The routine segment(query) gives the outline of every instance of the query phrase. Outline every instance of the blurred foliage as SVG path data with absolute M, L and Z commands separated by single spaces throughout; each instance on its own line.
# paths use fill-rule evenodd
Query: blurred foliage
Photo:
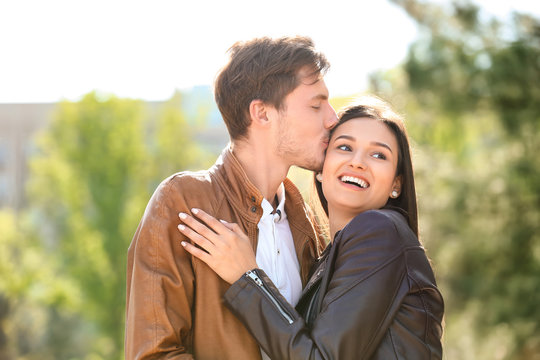
M 540 232 L 540 20 L 518 13 L 507 21 L 489 17 L 470 1 L 430 2 L 415 0 L 391 0 L 417 22 L 421 33 L 401 67 L 372 75 L 370 88 L 405 114 L 412 139 L 419 201 L 421 239 L 430 255 L 446 302 L 445 359 L 540 359 Z M 0 215 L 0 359 L 122 359 L 124 319 L 126 251 L 147 202 L 158 182 L 175 171 L 208 167 L 218 154 L 205 152 L 205 144 L 194 141 L 205 131 L 210 111 L 204 107 L 187 116 L 181 92 L 174 95 L 166 104 L 152 104 L 92 92 L 77 102 L 62 102 L 50 127 L 38 142 L 40 151 L 32 161 L 28 191 L 29 207 L 17 214 L 3 209 Z M 290 174 L 307 196 L 311 187 L 311 174 L 295 168 Z M 339 109 L 353 98 L 332 98 L 332 105 Z
M 72 333 L 64 331 L 78 322 L 73 312 L 80 306 L 77 287 L 73 280 L 61 273 L 57 259 L 42 253 L 38 235 L 35 231 L 29 216 L 18 216 L 10 210 L 1 210 L 0 215 L 0 291 L 0 359 L 8 359 L 19 357 L 26 359 L 51 359 L 70 358 L 86 348 L 83 342 L 74 347 L 64 347 L 65 342 L 76 341 Z M 48 325 L 54 323 L 54 328 Z
M 540 359 L 540 258 L 540 159 L 537 155 L 540 151 L 540 21 L 528 15 L 514 14 L 510 22 L 489 18 L 475 4 L 459 0 L 450 4 L 436 4 L 413 0 L 394 0 L 420 25 L 421 35 L 411 47 L 403 67 L 371 76 L 371 89 L 389 100 L 406 114 L 410 133 L 415 142 L 416 170 L 422 238 L 434 263 L 445 296 L 447 309 L 445 343 L 446 358 L 453 359 Z
M 127 248 L 152 192 L 161 180 L 176 171 L 209 166 L 214 157 L 199 150 L 191 136 L 197 130 L 204 131 L 204 121 L 198 121 L 198 127 L 190 127 L 181 109 L 181 93 L 176 94 L 167 102 L 160 105 L 153 115 L 142 101 L 122 99 L 93 92 L 77 102 L 63 102 L 59 104 L 53 121 L 38 142 L 39 152 L 30 163 L 31 175 L 28 186 L 29 210 L 16 217 L 8 212 L 0 214 L 2 233 L 0 237 L 0 318 L 0 354 L 5 353 L 1 358 L 50 359 L 123 359 L 126 262 Z

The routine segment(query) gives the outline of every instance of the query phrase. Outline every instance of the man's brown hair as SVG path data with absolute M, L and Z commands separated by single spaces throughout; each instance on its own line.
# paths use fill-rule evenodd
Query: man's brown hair
M 250 104 L 255 98 L 273 106 L 277 109 L 282 108 L 284 98 L 296 88 L 302 80 L 298 73 L 304 68 L 311 70 L 307 75 L 323 75 L 330 66 L 324 55 L 316 51 L 312 40 L 307 37 L 296 36 L 273 39 L 266 37 L 258 38 L 245 42 L 237 42 L 229 50 L 230 60 L 221 70 L 216 78 L 214 92 L 216 102 L 229 132 L 231 139 L 237 139 L 246 135 L 247 129 L 251 122 L 249 112 Z

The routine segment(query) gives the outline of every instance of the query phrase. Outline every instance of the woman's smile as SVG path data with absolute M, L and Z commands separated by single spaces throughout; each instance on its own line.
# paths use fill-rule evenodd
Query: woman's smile
M 339 178 L 345 187 L 355 190 L 359 191 L 365 189 L 369 187 L 369 182 L 360 176 L 356 175 L 351 175 L 347 174 L 339 177 Z
M 398 147 L 396 138 L 389 128 L 383 122 L 368 118 L 354 118 L 340 125 L 333 134 L 328 147 L 322 174 L 322 188 L 330 209 L 339 209 L 339 213 L 348 213 L 347 217 L 353 217 L 359 213 L 368 210 L 381 208 L 385 205 L 393 189 L 399 185 L 400 179 L 396 175 L 398 156 Z

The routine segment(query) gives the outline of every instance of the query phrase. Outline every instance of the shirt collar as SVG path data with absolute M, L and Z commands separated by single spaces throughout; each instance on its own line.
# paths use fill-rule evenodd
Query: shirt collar
M 276 209 L 275 214 L 273 214 L 274 210 L 273 206 L 270 203 L 267 199 L 263 198 L 261 204 L 263 211 L 263 217 L 270 216 L 274 216 L 276 213 L 279 217 L 275 218 L 276 222 L 284 220 L 286 218 L 285 207 L 285 188 L 282 182 L 278 188 L 276 195 L 278 200 L 278 205 Z

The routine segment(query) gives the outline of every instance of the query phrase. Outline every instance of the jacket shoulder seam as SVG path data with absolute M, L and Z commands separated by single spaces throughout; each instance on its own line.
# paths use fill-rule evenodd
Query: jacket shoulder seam
M 426 312 L 425 321 L 425 330 L 423 336 L 423 344 L 425 345 L 427 342 L 427 337 L 429 332 L 430 326 L 429 317 L 434 315 L 429 306 L 429 303 L 425 300 L 424 295 L 424 291 L 423 289 L 419 291 L 419 296 L 423 306 Z M 417 288 L 421 288 L 419 281 L 408 271 L 408 263 L 407 265 L 407 272 L 408 278 L 409 278 L 419 287 Z M 426 347 L 428 352 L 431 354 L 431 350 L 427 345 Z
M 160 244 L 156 236 L 157 233 L 161 233 L 163 226 L 164 226 L 162 222 L 158 222 L 159 227 L 157 231 L 151 233 L 152 241 L 155 245 L 154 254 L 154 260 L 152 264 L 152 299 L 154 319 L 153 324 L 153 348 L 156 348 L 158 345 L 158 338 L 157 331 L 158 333 L 157 308 L 157 304 L 156 297 L 158 265 L 159 260 Z M 171 190 L 172 182 L 172 177 L 165 181 L 163 185 L 162 191 L 166 198 L 168 198 Z M 162 217 L 164 214 L 164 201 L 159 201 L 156 210 L 159 216 Z

